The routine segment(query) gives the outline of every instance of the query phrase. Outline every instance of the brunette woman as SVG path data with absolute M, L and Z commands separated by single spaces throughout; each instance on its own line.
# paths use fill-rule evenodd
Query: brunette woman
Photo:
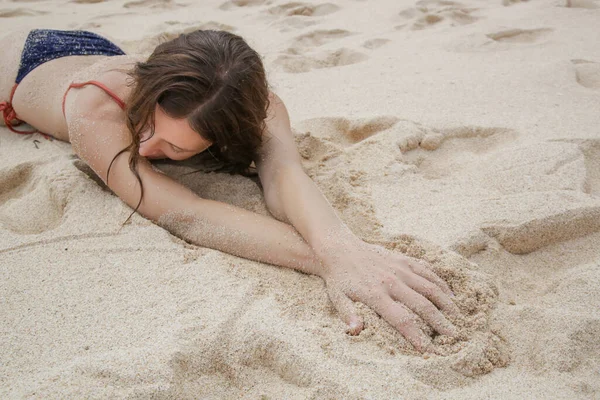
M 284 103 L 269 88 L 260 56 L 240 37 L 224 31 L 196 31 L 159 45 L 147 59 L 126 55 L 117 45 L 94 33 L 79 31 L 34 30 L 12 33 L 0 41 L 4 53 L 0 61 L 0 108 L 6 126 L 15 133 L 29 133 L 19 122 L 26 123 L 37 131 L 71 143 L 74 152 L 93 169 L 112 191 L 136 211 L 187 241 L 250 259 L 296 269 L 325 279 L 330 298 L 352 335 L 363 330 L 363 323 L 352 301 L 361 301 L 373 309 L 407 338 L 418 350 L 425 351 L 430 340 L 415 324 L 411 310 L 441 334 L 456 335 L 456 329 L 439 310 L 449 314 L 459 314 L 447 284 L 434 274 L 426 263 L 362 241 L 345 226 L 316 186 L 303 170 Z M 271 218 L 223 203 L 205 199 L 153 168 L 149 160 L 164 158 L 183 160 L 207 150 L 231 173 L 247 173 L 253 162 L 260 179 Z

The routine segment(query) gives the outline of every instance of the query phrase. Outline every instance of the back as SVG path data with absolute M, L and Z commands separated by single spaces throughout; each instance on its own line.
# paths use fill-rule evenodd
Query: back
M 102 61 L 117 57 L 123 57 L 124 53 L 120 48 L 109 40 L 95 33 L 84 31 L 64 31 L 41 29 L 35 29 L 30 31 L 26 30 L 10 33 L 0 41 L 5 53 L 0 61 L 0 71 L 2 71 L 2 80 L 0 84 L 0 100 L 8 111 L 4 118 L 12 121 L 16 114 L 16 118 L 33 126 L 39 131 L 49 134 L 61 140 L 68 140 L 67 128 L 62 113 L 62 95 L 67 89 L 70 83 L 77 80 L 79 76 L 89 69 L 93 79 L 98 79 L 107 69 L 102 66 Z M 12 98 L 10 96 L 13 87 L 16 89 Z M 27 131 L 27 129 L 19 129 L 18 131 Z M 109 65 L 115 64 L 109 61 Z

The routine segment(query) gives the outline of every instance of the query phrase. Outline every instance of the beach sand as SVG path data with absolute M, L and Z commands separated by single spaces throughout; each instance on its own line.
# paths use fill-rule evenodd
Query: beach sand
M 434 337 L 435 354 L 420 355 L 370 308 L 357 304 L 367 326 L 360 336 L 349 337 L 329 300 L 321 278 L 188 244 L 138 215 L 122 227 L 131 210 L 101 184 L 73 154 L 68 143 L 44 140 L 40 135 L 17 135 L 0 128 L 0 398 L 257 399 L 596 399 L 600 397 L 600 27 L 600 0 L 543 1 L 343 0 L 288 2 L 281 0 L 90 0 L 58 1 L 0 1 L 1 32 L 22 28 L 87 29 L 109 36 L 131 53 L 148 53 L 160 40 L 197 29 L 226 29 L 242 36 L 263 55 L 272 88 L 287 105 L 305 168 L 349 227 L 363 239 L 428 260 L 453 288 L 463 315 L 460 340 Z M 188 174 L 190 166 L 158 166 L 203 196 L 268 215 L 257 180 L 214 173 Z

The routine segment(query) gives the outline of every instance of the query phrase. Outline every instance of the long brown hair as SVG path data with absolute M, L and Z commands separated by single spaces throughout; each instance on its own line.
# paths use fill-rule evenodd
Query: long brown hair
M 170 118 L 186 118 L 191 128 L 213 144 L 208 150 L 222 165 L 218 170 L 246 175 L 261 143 L 269 104 L 269 89 L 261 57 L 240 36 L 224 31 L 198 30 L 159 45 L 145 62 L 138 62 L 129 74 L 132 79 L 132 90 L 126 106 L 127 125 L 131 133 L 131 144 L 116 155 L 108 169 L 107 180 L 111 165 L 120 154 L 129 151 L 129 167 L 140 183 L 141 193 L 139 202 L 132 214 L 136 212 L 141 204 L 143 196 L 143 186 L 136 167 L 138 160 L 141 133 L 148 129 L 154 134 L 155 106 L 159 105 Z

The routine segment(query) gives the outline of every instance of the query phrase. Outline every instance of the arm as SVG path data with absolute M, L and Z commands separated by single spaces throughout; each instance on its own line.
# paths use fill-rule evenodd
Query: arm
M 304 172 L 291 130 L 288 112 L 282 100 L 277 95 L 272 94 L 268 120 L 266 137 L 255 162 L 263 187 L 265 199 L 268 209 L 277 219 L 292 224 L 318 255 L 326 254 L 329 246 L 330 237 L 346 237 L 356 239 L 336 214 L 334 210 L 315 184 Z
M 216 249 L 246 258 L 296 269 L 311 274 L 316 273 L 320 266 L 311 249 L 291 226 L 271 218 L 220 202 L 203 199 L 172 179 L 154 170 L 146 159 L 140 159 L 138 171 L 144 186 L 144 197 L 139 210 L 141 215 L 160 224 L 174 234 L 192 243 Z M 74 92 L 67 107 L 67 119 L 70 138 L 74 151 L 106 182 L 107 169 L 114 156 L 130 142 L 122 111 L 100 91 L 94 87 L 87 87 Z M 108 182 L 110 189 L 131 207 L 135 207 L 139 201 L 140 187 L 128 164 L 129 153 L 124 153 L 113 162 Z
M 346 227 L 314 183 L 304 172 L 291 130 L 288 113 L 281 99 L 272 93 L 266 137 L 255 161 L 264 190 L 268 208 L 276 218 L 291 223 L 309 244 L 321 261 L 322 267 L 318 274 L 326 281 L 330 298 L 342 318 L 349 326 L 352 333 L 359 333 L 363 324 L 352 301 L 361 301 L 372 308 L 413 343 L 418 350 L 427 349 L 429 340 L 417 327 L 408 309 L 419 315 L 436 330 L 443 334 L 454 336 L 457 331 L 438 308 L 455 317 L 459 312 L 458 308 L 449 298 L 452 294 L 446 283 L 434 274 L 424 262 L 363 242 Z M 406 308 L 400 306 L 398 302 L 404 303 Z

